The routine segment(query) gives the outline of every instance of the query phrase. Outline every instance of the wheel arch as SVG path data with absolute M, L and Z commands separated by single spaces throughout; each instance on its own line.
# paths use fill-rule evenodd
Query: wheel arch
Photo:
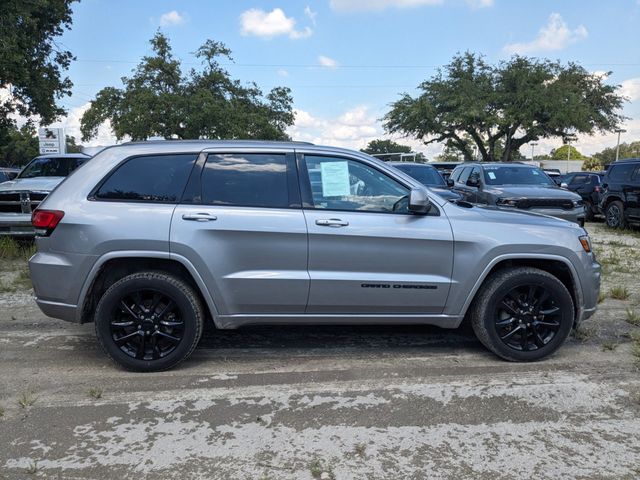
M 580 318 L 582 306 L 582 291 L 579 277 L 575 268 L 567 258 L 555 255 L 534 256 L 520 255 L 515 254 L 511 255 L 505 255 L 495 258 L 485 269 L 477 281 L 464 304 L 460 317 L 465 320 L 478 295 L 488 278 L 496 272 L 504 269 L 520 267 L 528 267 L 537 268 L 547 272 L 559 279 L 565 286 L 571 295 L 574 305 L 574 323 Z
M 195 290 L 212 320 L 217 326 L 218 311 L 211 295 L 204 281 L 195 268 L 187 258 L 167 252 L 123 251 L 106 253 L 96 261 L 85 281 L 79 297 L 76 322 L 81 323 L 88 323 L 93 321 L 92 314 L 102 294 L 114 283 L 129 274 L 144 271 L 160 271 L 176 275 L 189 283 Z

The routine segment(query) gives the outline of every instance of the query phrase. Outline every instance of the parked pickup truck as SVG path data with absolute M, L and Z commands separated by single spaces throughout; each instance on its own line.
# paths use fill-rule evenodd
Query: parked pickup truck
M 12 180 L 0 184 L 0 235 L 20 237 L 35 236 L 35 231 L 31 223 L 31 216 L 32 212 L 60 182 L 74 170 L 90 158 L 87 154 L 69 154 L 42 155 L 35 158 Z

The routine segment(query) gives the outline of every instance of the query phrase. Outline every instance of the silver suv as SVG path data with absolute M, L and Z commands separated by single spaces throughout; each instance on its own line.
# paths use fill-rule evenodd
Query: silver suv
M 430 324 L 455 329 L 466 317 L 484 346 L 509 361 L 533 361 L 554 352 L 567 337 L 572 327 L 595 313 L 600 283 L 600 267 L 593 255 L 586 231 L 577 225 L 551 217 L 516 211 L 505 211 L 448 202 L 403 173 L 367 155 L 349 150 L 298 143 L 199 141 L 163 141 L 126 144 L 105 149 L 66 179 L 33 213 L 38 251 L 29 262 L 38 305 L 46 315 L 78 323 L 94 322 L 97 336 L 106 354 L 129 370 L 146 371 L 168 369 L 188 357 L 198 343 L 205 321 L 212 321 L 218 329 L 231 329 L 254 324 Z

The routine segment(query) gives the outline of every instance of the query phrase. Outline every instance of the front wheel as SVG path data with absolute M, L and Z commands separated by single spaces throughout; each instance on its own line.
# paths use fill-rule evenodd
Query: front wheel
M 605 219 L 608 226 L 612 228 L 621 228 L 625 226 L 624 211 L 624 207 L 622 202 L 616 200 L 611 202 L 606 208 L 605 213 Z
M 478 295 L 471 312 L 471 324 L 479 340 L 490 350 L 502 358 L 512 361 L 532 361 L 539 360 L 555 352 L 562 344 L 569 334 L 574 322 L 574 306 L 572 298 L 564 284 L 548 272 L 534 268 L 522 267 L 497 272 L 489 278 Z
M 178 278 L 161 272 L 142 272 L 129 275 L 114 283 L 102 296 L 96 309 L 95 326 L 97 337 L 104 351 L 116 363 L 127 370 L 148 372 L 166 370 L 175 366 L 189 356 L 195 348 L 201 336 L 203 328 L 203 310 L 198 297 L 190 285 Z

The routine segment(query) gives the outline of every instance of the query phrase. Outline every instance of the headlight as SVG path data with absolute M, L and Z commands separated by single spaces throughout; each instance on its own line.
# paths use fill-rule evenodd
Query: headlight
M 589 235 L 579 236 L 579 240 L 585 252 L 590 253 L 591 251 L 591 245 Z
M 574 200 L 573 203 L 573 207 L 576 208 L 584 205 L 584 202 L 581 200 Z
M 516 207 L 518 203 L 518 199 L 503 198 L 499 198 L 498 200 L 497 198 L 496 205 L 499 206 L 512 207 Z

